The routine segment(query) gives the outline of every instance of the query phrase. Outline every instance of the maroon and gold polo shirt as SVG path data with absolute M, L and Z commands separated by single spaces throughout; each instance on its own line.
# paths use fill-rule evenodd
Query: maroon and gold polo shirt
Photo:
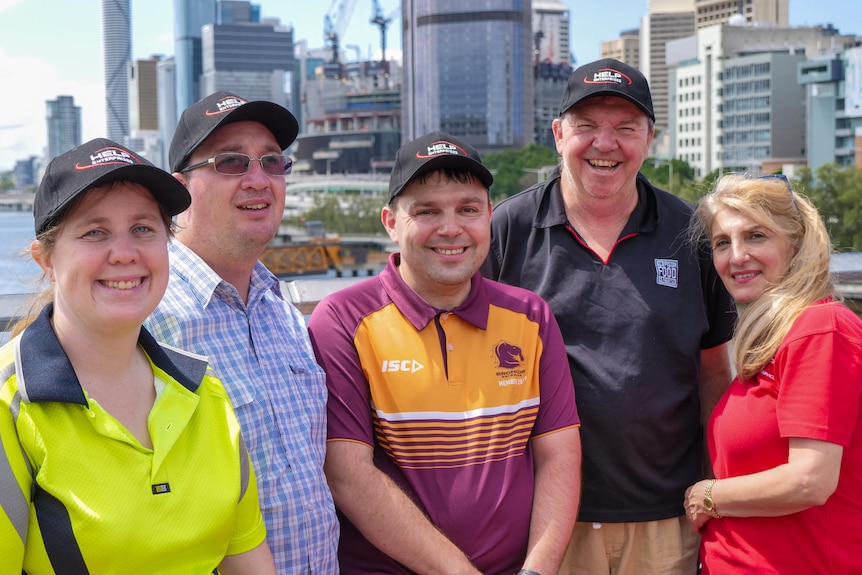
M 527 547 L 533 487 L 533 463 L 529 439 L 579 425 L 572 380 L 558 325 L 545 301 L 528 291 L 474 276 L 469 298 L 452 312 L 431 308 L 404 283 L 396 268 L 400 257 L 395 254 L 382 274 L 328 296 L 315 308 L 309 327 L 319 364 L 326 370 L 328 389 L 328 441 L 356 441 L 374 448 L 376 464 L 407 492 L 437 526 L 465 552 L 483 573 L 515 572 L 521 567 Z M 340 559 L 342 573 L 407 573 L 374 547 L 342 516 Z

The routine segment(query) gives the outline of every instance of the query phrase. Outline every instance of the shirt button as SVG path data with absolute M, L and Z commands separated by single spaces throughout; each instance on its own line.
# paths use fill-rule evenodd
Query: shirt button
M 454 345 L 450 343 L 448 344 L 447 345 L 447 350 L 452 351 L 454 349 Z

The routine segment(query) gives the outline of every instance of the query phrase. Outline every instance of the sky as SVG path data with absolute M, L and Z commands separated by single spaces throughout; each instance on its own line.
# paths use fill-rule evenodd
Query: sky
M 0 114 L 0 172 L 12 169 L 16 160 L 42 154 L 46 146 L 45 102 L 61 95 L 73 95 L 76 105 L 82 107 L 83 141 L 105 135 L 103 51 L 101 24 L 101 0 L 0 0 L 0 85 L 5 103 Z M 571 48 L 578 63 L 585 63 L 599 58 L 601 42 L 618 37 L 621 31 L 638 28 L 641 16 L 647 11 L 648 0 L 563 0 L 569 6 L 572 23 Z M 133 57 L 138 60 L 156 54 L 173 55 L 173 0 L 132 0 L 132 27 Z M 278 18 L 283 25 L 293 24 L 295 41 L 307 40 L 309 49 L 324 46 L 323 30 L 326 13 L 334 14 L 335 0 L 255 0 L 261 7 L 263 16 Z M 832 23 L 844 34 L 862 34 L 862 7 L 857 0 L 790 0 L 790 22 L 792 26 Z M 356 0 L 355 8 L 343 34 L 342 46 L 355 45 L 364 59 L 380 50 L 380 28 L 370 23 L 374 0 Z M 390 25 L 387 34 L 387 57 L 393 57 L 400 46 L 400 32 L 397 25 Z M 391 16 L 400 7 L 400 0 L 378 0 L 384 15 Z

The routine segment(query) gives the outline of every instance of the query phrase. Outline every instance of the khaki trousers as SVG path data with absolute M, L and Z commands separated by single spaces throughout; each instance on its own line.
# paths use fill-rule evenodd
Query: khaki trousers
M 559 575 L 697 575 L 700 536 L 691 530 L 685 516 L 677 518 L 646 522 L 622 523 L 597 523 L 577 522 L 560 568 Z

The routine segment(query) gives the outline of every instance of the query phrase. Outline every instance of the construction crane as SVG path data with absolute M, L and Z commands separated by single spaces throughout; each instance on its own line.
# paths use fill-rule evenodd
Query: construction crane
M 340 64 L 339 60 L 340 42 L 355 7 L 356 0 L 333 0 L 329 10 L 324 17 L 324 37 L 325 45 L 331 48 L 332 52 L 330 63 L 336 65 Z
M 370 23 L 371 23 L 379 27 L 381 38 L 381 61 L 383 65 L 383 69 L 387 71 L 386 58 L 386 31 L 389 25 L 392 21 L 395 15 L 400 11 L 400 7 L 395 10 L 385 17 L 383 11 L 378 0 L 373 0 L 373 14 Z

